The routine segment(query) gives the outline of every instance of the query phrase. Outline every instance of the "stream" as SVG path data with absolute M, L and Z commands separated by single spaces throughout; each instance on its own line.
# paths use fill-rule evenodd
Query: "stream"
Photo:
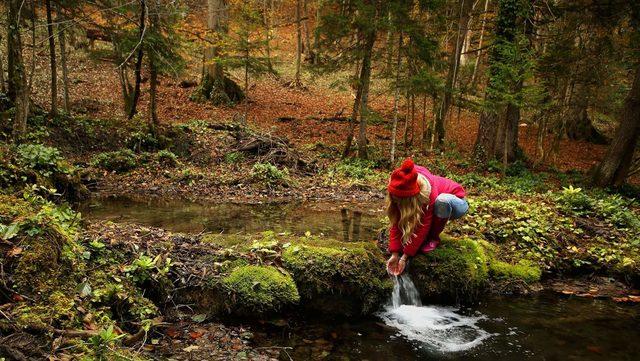
M 448 305 L 422 305 L 409 276 L 403 276 L 394 280 L 394 291 L 387 306 L 373 318 L 344 321 L 327 320 L 320 315 L 312 315 L 306 320 L 276 320 L 252 327 L 255 345 L 262 347 L 281 346 L 293 360 L 326 359 L 331 360 L 619 360 L 640 360 L 640 307 L 615 303 L 607 300 L 560 296 L 546 292 L 528 297 L 490 297 L 472 308 L 459 308 Z M 86 219 L 131 222 L 163 228 L 176 232 L 257 232 L 265 230 L 286 231 L 296 234 L 313 233 L 348 241 L 375 239 L 384 213 L 379 205 L 362 205 L 358 207 L 317 203 L 301 204 L 294 203 L 245 205 L 222 203 L 206 206 L 188 202 L 135 201 L 127 199 L 93 200 L 81 208 Z

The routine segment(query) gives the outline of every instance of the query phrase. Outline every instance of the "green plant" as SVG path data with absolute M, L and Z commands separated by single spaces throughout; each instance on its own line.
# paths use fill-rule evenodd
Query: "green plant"
M 137 152 L 145 150 L 148 151 L 157 149 L 159 146 L 159 140 L 152 134 L 147 132 L 137 131 L 130 134 L 127 138 L 125 142 L 127 145 L 127 147 Z
M 232 164 L 236 164 L 242 162 L 245 158 L 244 153 L 240 152 L 232 152 L 225 154 L 224 159 L 226 163 Z
M 92 166 L 101 168 L 118 173 L 126 172 L 137 167 L 138 161 L 135 154 L 130 149 L 124 149 L 117 151 L 100 153 L 93 157 L 91 164 Z
M 40 173 L 44 176 L 48 177 L 57 172 L 67 173 L 69 170 L 64 168 L 62 165 L 63 157 L 58 149 L 40 144 L 23 144 L 17 147 L 17 153 L 19 157 L 19 161 L 22 165 Z
M 193 186 L 196 182 L 205 178 L 204 174 L 198 170 L 190 167 L 189 167 L 180 171 L 174 178 L 180 183 L 190 185 L 188 186 Z
M 251 175 L 253 179 L 261 182 L 265 182 L 268 186 L 283 185 L 287 185 L 289 178 L 289 174 L 288 169 L 285 168 L 281 170 L 274 165 L 270 163 L 255 163 L 252 168 Z
M 342 161 L 337 164 L 334 168 L 335 173 L 337 173 L 343 176 L 359 180 L 369 180 L 373 179 L 376 175 L 374 168 L 375 166 L 373 162 L 368 160 L 364 160 L 357 158 L 350 158 Z
M 575 188 L 570 184 L 569 187 L 565 187 L 558 193 L 556 198 L 559 203 L 563 206 L 563 209 L 569 213 L 580 214 L 590 211 L 593 207 L 593 202 L 591 198 L 580 188 Z
M 166 166 L 173 167 L 177 166 L 179 163 L 177 155 L 176 155 L 172 152 L 168 150 L 161 150 L 156 154 L 156 158 L 158 162 Z
M 171 265 L 171 259 L 169 258 L 162 260 L 161 256 L 159 255 L 154 258 L 152 258 L 146 255 L 142 254 L 128 266 L 124 269 L 126 273 L 132 277 L 135 282 L 142 283 L 151 279 L 157 280 L 159 277 L 164 276 L 169 272 Z
M 90 337 L 88 342 L 94 349 L 98 355 L 98 356 L 102 358 L 103 354 L 116 344 L 119 340 L 125 336 L 124 334 L 118 334 L 114 329 L 113 325 L 111 325 L 106 329 L 101 330 L 97 335 Z

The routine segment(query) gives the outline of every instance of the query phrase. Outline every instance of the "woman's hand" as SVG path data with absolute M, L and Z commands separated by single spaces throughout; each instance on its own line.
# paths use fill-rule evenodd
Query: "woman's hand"
M 392 253 L 392 254 L 388 261 L 387 262 L 387 272 L 391 275 L 398 275 L 397 270 L 399 265 L 399 261 L 400 257 L 399 257 L 398 253 Z
M 404 271 L 406 266 L 406 256 L 399 257 L 398 253 L 393 253 L 387 262 L 387 269 L 388 273 L 392 275 L 397 276 L 401 275 Z
M 407 259 L 405 255 L 403 255 L 398 262 L 397 275 L 397 276 L 401 275 L 404 271 L 406 266 L 406 263 Z

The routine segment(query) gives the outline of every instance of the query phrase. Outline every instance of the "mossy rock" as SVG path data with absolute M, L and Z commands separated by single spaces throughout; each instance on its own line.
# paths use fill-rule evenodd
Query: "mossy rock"
M 245 314 L 248 315 L 256 313 L 269 313 L 274 312 L 298 303 L 300 298 L 296 285 L 292 277 L 288 274 L 284 274 L 274 267 L 266 266 L 247 265 L 236 268 L 228 275 L 222 279 L 222 283 L 231 295 L 230 307 L 233 313 Z
M 377 247 L 375 243 L 361 242 L 342 242 L 330 239 L 306 237 L 292 241 L 286 248 L 282 255 L 283 266 L 292 273 L 302 297 L 302 302 L 305 307 L 336 315 L 358 315 L 372 313 L 389 296 L 392 286 L 385 270 L 384 256 Z
M 526 284 L 531 284 L 539 281 L 542 274 L 541 268 L 529 260 L 523 259 L 514 264 L 498 260 L 491 260 L 489 264 L 489 271 L 490 275 L 493 279 L 517 282 L 522 282 Z
M 408 271 L 411 275 L 415 284 L 423 298 L 459 302 L 474 302 L 485 290 L 488 284 L 488 276 L 487 257 L 483 248 L 479 243 L 469 239 L 452 239 L 443 235 L 441 245 L 431 252 L 414 257 L 408 267 Z

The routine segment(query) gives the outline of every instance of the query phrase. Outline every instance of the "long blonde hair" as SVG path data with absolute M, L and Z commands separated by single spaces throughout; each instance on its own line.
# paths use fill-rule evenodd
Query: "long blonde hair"
M 413 232 L 417 225 L 421 224 L 421 219 L 424 213 L 424 206 L 428 205 L 431 188 L 427 178 L 420 174 L 418 176 L 418 183 L 420 186 L 420 193 L 411 197 L 397 197 L 392 195 L 387 192 L 387 214 L 391 224 L 396 224 L 402 234 L 402 244 L 405 246 L 410 243 Z

